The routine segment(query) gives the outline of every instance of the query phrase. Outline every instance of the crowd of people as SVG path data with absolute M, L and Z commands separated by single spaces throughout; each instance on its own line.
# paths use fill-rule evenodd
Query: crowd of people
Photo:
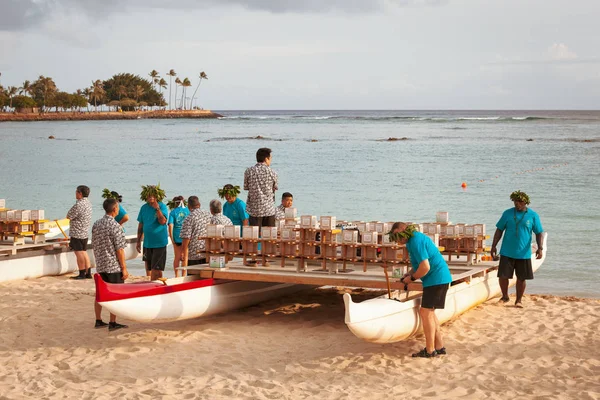
M 275 226 L 277 219 L 285 218 L 285 209 L 293 206 L 293 195 L 288 192 L 283 193 L 280 206 L 275 206 L 275 193 L 278 189 L 278 176 L 271 167 L 272 155 L 269 148 L 260 148 L 256 154 L 257 164 L 246 169 L 244 176 L 244 190 L 248 191 L 247 203 L 238 198 L 239 187 L 227 183 L 219 192 L 226 202 L 215 199 L 210 202 L 208 210 L 202 209 L 198 196 L 190 196 L 185 204 L 184 196 L 176 196 L 170 203 L 173 207 L 169 214 L 167 206 L 150 195 L 139 211 L 136 250 L 143 255 L 147 275 L 153 280 L 161 278 L 166 264 L 169 237 L 174 247 L 173 269 L 179 277 L 179 266 L 192 266 L 206 263 L 205 242 L 197 238 L 206 236 L 208 224 L 251 226 Z M 429 358 L 446 354 L 439 322 L 434 310 L 444 308 L 447 292 L 452 281 L 450 270 L 439 249 L 429 237 L 415 230 L 413 225 L 396 221 L 390 232 L 397 242 L 406 245 L 412 267 L 400 280 L 407 286 L 418 279 L 422 282 L 423 292 L 419 313 L 425 336 L 426 346 L 411 356 Z M 510 278 L 517 277 L 515 306 L 521 307 L 527 280 L 533 279 L 531 256 L 531 237 L 535 234 L 537 245 L 536 258 L 542 258 L 542 225 L 538 214 L 527 207 L 530 203 L 528 195 L 520 190 L 509 195 L 515 206 L 505 210 L 497 223 L 491 250 L 492 258 L 498 259 L 497 245 L 504 235 L 499 255 L 498 278 L 502 293 L 501 303 L 509 302 L 508 288 Z M 103 204 L 105 215 L 93 224 L 92 243 L 97 272 L 104 281 L 112 283 L 123 283 L 128 276 L 124 251 L 126 244 L 122 224 L 128 220 L 127 213 L 120 204 L 123 198 L 113 191 L 114 196 L 105 200 Z M 91 222 L 92 206 L 88 199 L 90 189 L 83 185 L 76 188 L 76 203 L 66 215 L 70 220 L 70 246 L 76 255 L 79 272 L 73 279 L 91 279 L 90 263 L 87 253 L 88 233 Z M 95 302 L 96 328 L 121 329 L 127 326 L 116 322 L 116 316 L 111 313 L 108 325 L 101 320 L 101 306 Z

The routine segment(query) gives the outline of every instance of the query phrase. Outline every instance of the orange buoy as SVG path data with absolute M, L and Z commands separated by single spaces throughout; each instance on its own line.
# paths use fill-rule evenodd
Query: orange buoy
M 461 186 L 463 189 L 467 187 L 467 186 L 466 182 L 462 182 Z

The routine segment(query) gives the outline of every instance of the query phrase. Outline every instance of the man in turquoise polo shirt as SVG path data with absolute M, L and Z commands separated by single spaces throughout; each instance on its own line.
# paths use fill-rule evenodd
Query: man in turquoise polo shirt
M 136 248 L 140 254 L 143 239 L 143 260 L 145 261 L 146 273 L 153 280 L 161 278 L 166 264 L 166 247 L 168 243 L 168 230 L 167 225 L 168 211 L 165 204 L 157 201 L 156 197 L 149 196 L 146 203 L 141 208 L 138 217 L 137 243 Z
M 412 354 L 413 357 L 433 357 L 439 355 L 446 354 L 439 321 L 434 310 L 444 308 L 446 296 L 452 277 L 447 264 L 438 248 L 429 237 L 415 230 L 415 226 L 400 222 L 395 222 L 392 227 L 390 234 L 391 239 L 401 244 L 405 244 L 408 251 L 412 268 L 410 272 L 402 277 L 402 282 L 406 285 L 418 279 L 422 282 L 423 292 L 419 311 L 427 346 L 417 353 Z
M 495 232 L 491 249 L 491 256 L 497 260 L 497 251 L 496 247 L 505 232 L 500 252 L 500 261 L 498 269 L 499 282 L 503 296 L 500 301 L 505 303 L 509 301 L 508 291 L 509 279 L 513 279 L 513 273 L 516 273 L 517 280 L 516 287 L 516 297 L 515 306 L 522 307 L 522 299 L 526 286 L 526 280 L 533 279 L 533 274 L 531 258 L 531 243 L 532 233 L 535 233 L 537 245 L 536 258 L 541 259 L 543 254 L 542 239 L 543 228 L 538 214 L 526 206 L 531 203 L 528 195 L 520 191 L 511 192 L 510 198 L 514 203 L 514 207 L 504 211 L 496 226 L 497 228 Z

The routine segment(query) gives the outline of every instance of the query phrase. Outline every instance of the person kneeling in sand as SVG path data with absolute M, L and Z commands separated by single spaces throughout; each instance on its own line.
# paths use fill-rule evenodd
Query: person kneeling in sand
M 97 272 L 104 281 L 108 283 L 124 283 L 124 280 L 129 276 L 126 265 L 124 248 L 127 246 L 124 233 L 120 224 L 113 218 L 119 214 L 119 202 L 115 199 L 111 198 L 104 201 L 103 206 L 106 214 L 100 219 L 95 222 L 92 229 L 92 243 Z M 110 313 L 110 320 L 109 325 L 102 321 L 101 316 L 102 307 L 96 302 L 94 303 L 96 320 L 95 328 L 102 328 L 108 325 L 108 330 L 111 331 L 123 328 L 127 328 L 127 325 L 120 324 L 116 322 L 116 315 Z
M 500 252 L 500 260 L 498 270 L 498 274 L 502 295 L 500 302 L 505 303 L 509 301 L 508 291 L 509 279 L 513 279 L 513 273 L 516 273 L 517 280 L 516 287 L 516 296 L 515 307 L 522 307 L 522 299 L 526 286 L 526 280 L 534 279 L 531 258 L 531 244 L 532 232 L 535 233 L 537 245 L 536 258 L 542 259 L 543 228 L 538 214 L 526 206 L 530 203 L 528 195 L 520 191 L 511 192 L 510 198 L 514 203 L 514 208 L 506 209 L 497 223 L 491 249 L 491 255 L 496 261 L 497 257 L 497 244 L 505 233 Z
M 444 346 L 439 321 L 435 313 L 435 309 L 443 309 L 445 305 L 446 294 L 452 279 L 448 265 L 437 247 L 430 238 L 420 232 L 416 231 L 414 226 L 401 222 L 395 222 L 392 227 L 390 234 L 391 239 L 401 244 L 405 244 L 409 254 L 412 270 L 402 277 L 402 282 L 407 285 L 420 278 L 423 285 L 423 292 L 419 314 L 422 324 L 427 346 L 417 353 L 412 354 L 413 357 L 434 357 L 440 354 L 447 354 Z

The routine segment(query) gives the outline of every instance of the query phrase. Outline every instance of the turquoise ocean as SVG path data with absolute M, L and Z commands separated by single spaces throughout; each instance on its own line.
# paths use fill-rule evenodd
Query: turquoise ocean
M 334 215 L 337 219 L 428 222 L 435 220 L 435 211 L 448 211 L 452 223 L 486 223 L 488 235 L 493 236 L 495 224 L 503 211 L 513 206 L 508 195 L 517 188 L 528 193 L 531 199 L 530 207 L 538 213 L 549 236 L 546 262 L 528 285 L 528 293 L 600 298 L 599 248 L 597 240 L 600 235 L 600 111 L 218 111 L 225 118 L 210 120 L 184 120 L 85 121 L 0 123 L 0 198 L 6 198 L 8 207 L 26 209 L 44 208 L 50 218 L 63 218 L 74 202 L 74 188 L 82 183 L 90 187 L 95 219 L 103 215 L 101 192 L 104 187 L 120 192 L 132 220 L 126 224 L 127 234 L 135 234 L 141 184 L 160 184 L 169 197 L 198 195 L 204 208 L 217 194 L 217 189 L 227 183 L 242 186 L 244 170 L 255 163 L 255 152 L 260 146 L 273 149 L 272 166 L 279 175 L 278 201 L 284 190 L 293 193 L 299 214 Z M 142 274 L 141 262 L 131 262 L 133 273 Z

